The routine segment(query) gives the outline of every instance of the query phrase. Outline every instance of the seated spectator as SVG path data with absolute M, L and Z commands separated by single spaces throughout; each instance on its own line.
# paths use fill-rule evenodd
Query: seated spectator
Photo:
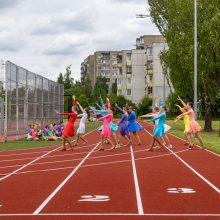
M 59 123 L 60 124 L 56 126 L 56 131 L 55 132 L 57 137 L 62 137 L 62 133 L 64 129 L 64 125 L 63 121 Z
M 48 126 L 45 127 L 46 129 L 44 133 L 44 139 L 50 141 L 57 141 L 58 137 L 56 137 L 54 130 L 54 128 L 52 124 L 50 124 L 48 128 Z

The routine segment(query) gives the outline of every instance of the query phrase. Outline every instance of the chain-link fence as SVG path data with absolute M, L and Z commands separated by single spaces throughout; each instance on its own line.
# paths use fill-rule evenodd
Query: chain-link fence
M 17 139 L 26 132 L 29 123 L 39 123 L 43 126 L 52 123 L 56 123 L 62 120 L 63 118 L 55 113 L 55 110 L 60 111 L 64 111 L 64 90 L 63 85 L 59 84 L 41 76 L 33 73 L 8 61 L 6 62 L 1 62 L 0 83 L 0 138 L 7 140 L 8 137 L 12 136 Z

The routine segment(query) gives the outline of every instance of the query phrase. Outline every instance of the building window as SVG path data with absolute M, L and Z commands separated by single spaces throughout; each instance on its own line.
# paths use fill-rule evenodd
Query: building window
M 131 89 L 127 89 L 127 96 L 131 96 Z
M 117 65 L 117 60 L 112 60 L 112 65 Z
M 122 85 L 122 80 L 121 79 L 117 79 L 117 85 Z
M 122 90 L 118 90 L 117 94 L 118 92 L 118 95 L 122 95 Z
M 131 61 L 131 53 L 127 53 L 126 56 L 126 61 Z
M 132 72 L 132 67 L 128 66 L 127 65 L 126 70 L 127 74 L 131 74 Z
M 115 66 L 113 66 L 112 69 L 115 70 L 118 68 Z
M 153 78 L 153 77 L 154 76 L 150 76 L 149 78 L 151 82 Z
M 130 85 L 131 85 L 131 78 L 127 78 L 127 84 Z
M 152 56 L 153 54 L 152 48 L 150 47 L 148 48 L 147 49 L 147 54 L 148 56 Z
M 152 87 L 148 87 L 148 94 L 152 94 Z

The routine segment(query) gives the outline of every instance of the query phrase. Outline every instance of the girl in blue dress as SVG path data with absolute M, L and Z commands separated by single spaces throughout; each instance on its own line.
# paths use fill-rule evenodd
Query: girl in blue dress
M 133 107 L 129 107 L 128 111 L 130 114 L 128 118 L 128 129 L 131 134 L 132 132 L 135 137 L 137 141 L 138 145 L 141 145 L 141 143 L 139 135 L 138 136 L 137 131 L 143 130 L 143 127 L 139 124 L 136 122 L 136 113 L 134 111 Z
M 154 129 L 153 134 L 153 138 L 152 143 L 149 149 L 148 150 L 148 151 L 152 151 L 153 149 L 153 145 L 154 147 L 155 142 L 158 142 L 159 146 L 160 144 L 160 149 L 161 147 L 165 147 L 164 140 L 165 131 L 164 126 L 166 118 L 166 108 L 167 107 L 163 106 L 160 111 L 158 116 L 154 117 L 153 119 L 149 120 L 149 122 L 158 120 L 158 122 Z
M 128 121 L 127 123 L 128 115 L 128 110 L 125 106 L 123 109 L 121 108 L 116 104 L 115 103 L 116 108 L 123 114 L 121 119 L 118 123 L 117 126 L 118 124 L 118 129 L 120 133 L 121 136 L 125 138 L 127 138 L 125 139 L 129 142 L 127 143 L 130 144 L 132 143 L 130 137 L 128 127 Z

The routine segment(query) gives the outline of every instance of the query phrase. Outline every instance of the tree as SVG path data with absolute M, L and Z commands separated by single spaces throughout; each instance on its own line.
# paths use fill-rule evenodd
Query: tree
M 64 81 L 63 79 L 64 83 L 64 87 L 65 91 L 67 89 L 69 89 L 73 86 L 74 82 L 73 78 L 71 76 L 72 72 L 71 71 L 71 65 L 70 65 L 66 67 L 66 73 L 64 75 Z
M 193 70 L 194 42 L 194 24 L 193 26 L 194 18 L 194 6 L 192 0 L 184 0 L 180 1 L 172 0 L 167 1 L 161 0 L 149 0 L 150 10 L 153 21 L 159 29 L 161 33 L 165 38 L 168 44 L 169 48 L 167 51 L 162 53 L 161 59 L 169 70 L 169 76 L 172 83 L 177 94 L 188 100 L 193 100 L 193 79 L 194 74 Z M 205 113 L 205 131 L 211 131 L 212 113 L 217 100 L 217 96 L 220 92 L 220 43 L 219 39 L 220 9 L 220 2 L 213 0 L 208 1 L 204 0 L 198 0 L 197 4 L 198 12 L 198 94 L 199 98 L 204 105 Z
M 61 73 L 60 73 L 57 80 L 57 83 L 64 84 L 63 74 Z
M 117 96 L 117 82 L 116 82 L 112 83 L 111 95 L 112 94 L 116 94 Z
M 152 112 L 152 107 L 151 109 L 152 105 L 152 99 L 148 97 L 144 97 L 141 101 L 138 106 L 137 112 L 139 115 L 143 115 L 148 113 L 151 112 Z
M 97 77 L 94 89 L 93 90 L 93 94 L 94 100 L 98 101 L 97 100 L 99 99 L 100 95 L 105 99 L 107 97 L 108 91 L 107 79 L 104 77 Z

